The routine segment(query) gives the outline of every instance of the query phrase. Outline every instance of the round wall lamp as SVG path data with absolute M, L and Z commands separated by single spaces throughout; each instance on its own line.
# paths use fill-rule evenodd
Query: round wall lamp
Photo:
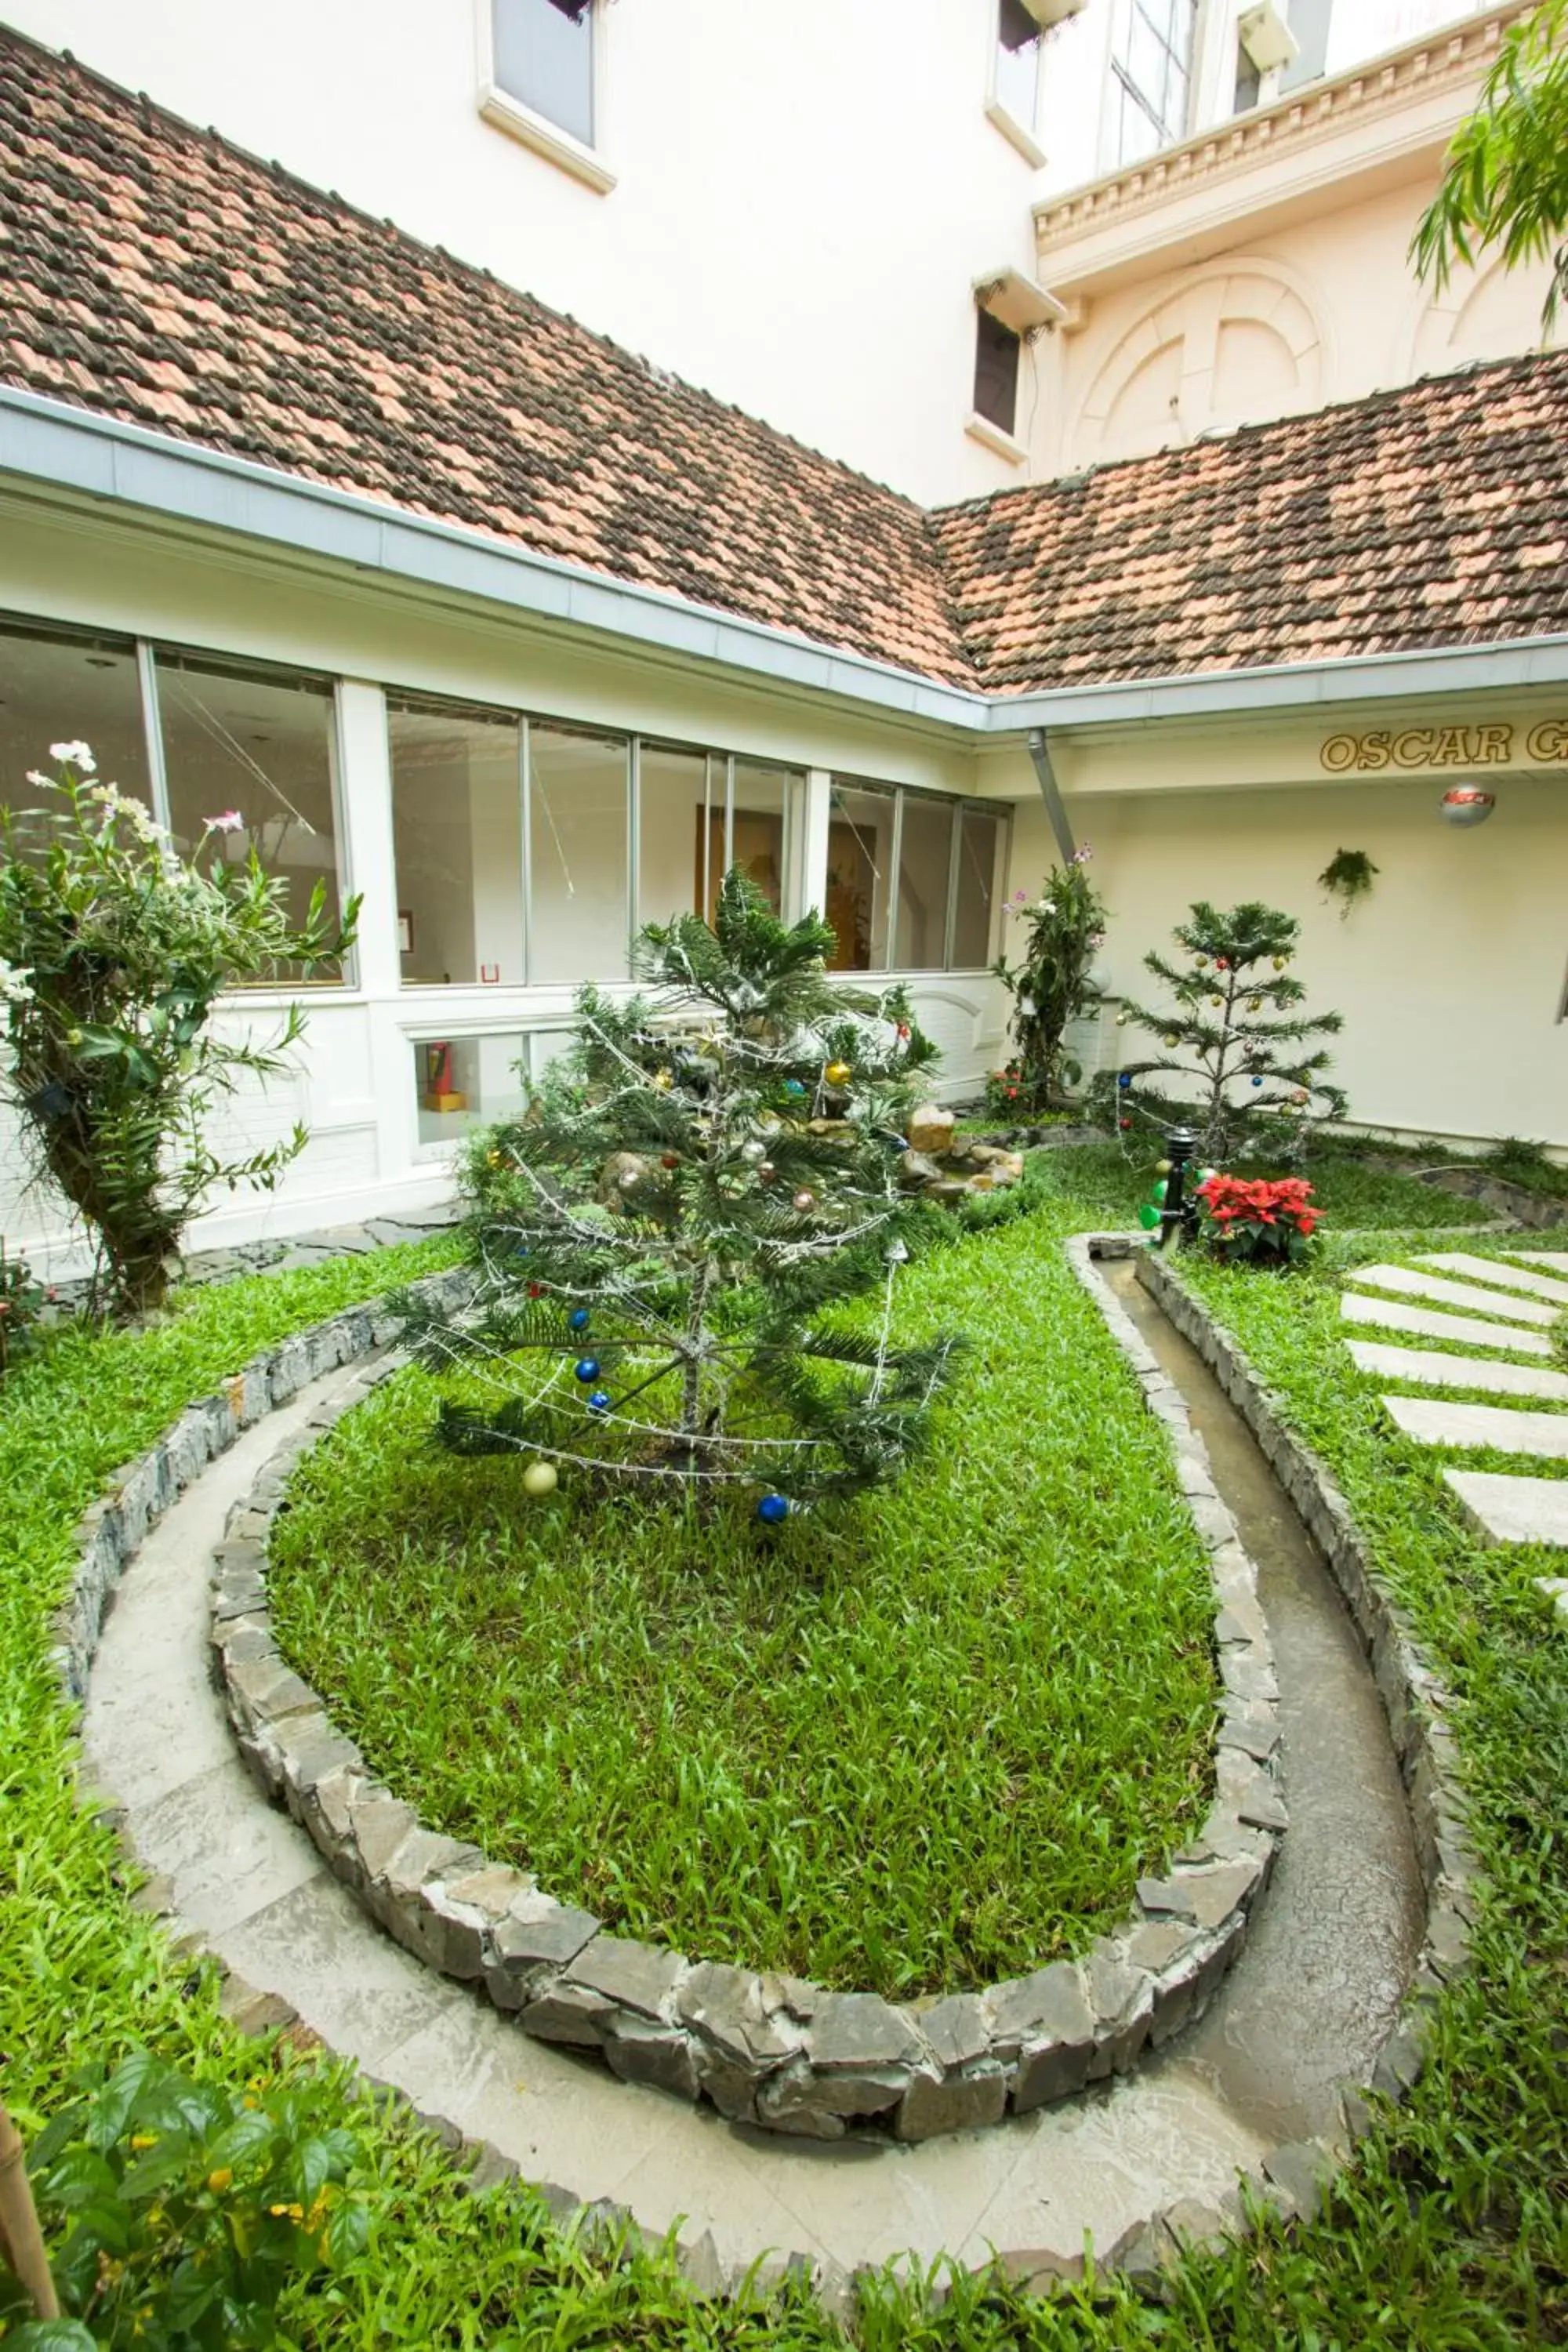
M 1440 802 L 1440 813 L 1445 822 L 1458 827 L 1472 827 L 1485 822 L 1496 806 L 1496 794 L 1474 784 L 1453 787 L 1444 793 Z

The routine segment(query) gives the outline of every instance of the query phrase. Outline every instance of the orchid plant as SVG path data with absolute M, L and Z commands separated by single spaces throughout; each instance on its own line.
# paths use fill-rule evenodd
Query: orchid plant
M 1065 1093 L 1081 1082 L 1082 1067 L 1064 1048 L 1068 1025 L 1101 1000 L 1092 977 L 1095 959 L 1104 943 L 1108 912 L 1087 871 L 1093 852 L 1086 844 L 1063 866 L 1053 870 L 1037 896 L 1018 889 L 1005 911 L 1026 926 L 1021 960 L 1015 967 L 1004 950 L 991 969 L 1008 989 L 1013 1001 L 1009 1029 L 1016 1050 L 997 1084 L 1005 1086 L 1007 1107 L 1018 1116 L 1030 1116 L 1058 1106 Z
M 269 1040 L 223 1036 L 211 1025 L 217 999 L 239 986 L 338 966 L 352 943 L 358 901 L 334 922 L 319 884 L 301 928 L 292 927 L 283 908 L 284 885 L 264 872 L 253 854 L 244 866 L 226 863 L 221 846 L 234 813 L 209 819 L 189 856 L 182 856 L 142 801 L 94 778 L 96 762 L 87 743 L 63 740 L 50 748 L 60 774 L 29 772 L 40 805 L 0 810 L 0 1098 L 16 1114 L 39 1178 L 49 1181 L 93 1235 L 110 1306 L 124 1316 L 161 1307 L 184 1229 L 214 1187 L 273 1186 L 307 1141 L 304 1128 L 236 1160 L 223 1158 L 208 1134 L 212 1112 L 247 1078 L 265 1080 L 285 1070 L 305 1024 L 292 1004 Z

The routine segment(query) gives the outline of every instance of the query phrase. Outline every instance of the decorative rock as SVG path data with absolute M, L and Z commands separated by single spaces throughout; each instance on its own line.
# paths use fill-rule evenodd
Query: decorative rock
M 951 1995 L 919 2013 L 918 2022 L 924 2042 L 945 2073 L 965 2067 L 989 2052 L 990 2041 L 984 2004 L 977 1994 Z
M 895 2136 L 905 2142 L 918 2142 L 953 2131 L 998 2123 L 1006 2108 L 1007 2075 L 1000 2062 L 988 2058 L 963 2073 L 942 2078 L 917 2072 L 900 2103 L 894 2120 Z
M 520 2020 L 525 2031 L 542 2040 L 580 2047 L 596 2048 L 603 2046 L 605 2027 L 616 2012 L 614 2001 L 590 1989 L 560 1979 L 521 2010 Z
M 956 1121 L 952 1113 L 933 1103 L 927 1103 L 915 1110 L 910 1118 L 907 1140 L 914 1151 L 940 1156 L 951 1150 Z
M 613 2071 L 624 2081 L 641 2083 L 693 2102 L 699 2095 L 700 2085 L 692 2047 L 687 2036 L 679 2032 L 658 2027 L 638 2019 L 617 2015 L 603 2043 L 605 2055 Z
M 490 1940 L 490 1960 L 486 1971 L 487 1989 L 498 2008 L 513 2011 L 525 2006 L 558 1971 L 571 1964 L 599 1932 L 600 1921 L 584 1911 L 554 1903 L 547 1896 L 537 1895 L 520 1898 L 494 1929 Z
M 656 2022 L 668 2023 L 673 2016 L 673 1996 L 689 1964 L 681 1954 L 625 1937 L 601 1933 L 586 1946 L 566 1971 L 562 1985 L 583 1987 L 600 1994 L 618 2006 Z
M 679 1988 L 677 1999 L 678 2014 L 707 2045 L 733 2063 L 744 2066 L 758 2061 L 784 2060 L 801 2048 L 801 2034 L 795 2026 L 782 2027 L 763 2008 L 762 1980 L 752 1973 L 722 1964 L 702 1963 L 693 1968 Z
M 821 1995 L 808 2032 L 808 2050 L 814 2068 L 820 2071 L 861 2070 L 915 2063 L 922 2055 L 920 2039 L 907 2014 L 896 2010 L 877 1994 L 828 1992 Z

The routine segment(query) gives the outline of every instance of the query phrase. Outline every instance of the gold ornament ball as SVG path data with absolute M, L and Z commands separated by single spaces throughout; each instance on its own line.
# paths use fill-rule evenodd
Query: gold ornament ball
M 1124 1013 L 1119 1013 L 1115 1017 L 1115 1025 L 1120 1028 L 1128 1025 L 1129 1016 Z
M 793 1205 L 796 1212 L 804 1214 L 815 1206 L 815 1196 L 809 1190 L 803 1188 L 793 1196 Z
M 658 1090 L 668 1090 L 673 1084 L 672 1072 L 667 1067 L 662 1067 L 654 1072 L 651 1083 Z
M 1223 1005 L 1224 1000 L 1222 995 L 1216 993 L 1212 995 L 1210 999 L 1211 1005 L 1217 1008 Z
M 1247 1009 L 1249 1013 L 1256 1013 L 1261 1009 L 1262 998 L 1254 995 L 1247 1000 Z
M 1162 1159 L 1156 1162 L 1156 1174 L 1162 1177 L 1167 1177 L 1173 1171 L 1173 1163 L 1167 1159 Z
M 558 1484 L 558 1474 L 553 1465 L 544 1461 L 533 1461 L 522 1472 L 522 1484 L 525 1493 L 533 1497 L 542 1497 L 554 1491 Z
M 1168 1034 L 1163 1040 L 1164 1046 L 1168 1049 L 1174 1049 L 1179 1044 L 1179 1037 L 1174 1034 Z
M 1274 969 L 1278 971 L 1283 971 L 1286 968 L 1289 961 L 1288 957 L 1282 956 L 1275 956 L 1272 961 Z
M 835 1060 L 826 1066 L 824 1074 L 826 1083 L 833 1087 L 842 1087 L 849 1082 L 852 1075 L 851 1066 L 842 1060 Z

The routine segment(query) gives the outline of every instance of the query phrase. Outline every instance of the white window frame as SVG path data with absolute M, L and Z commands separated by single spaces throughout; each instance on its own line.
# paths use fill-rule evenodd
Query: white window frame
M 987 17 L 988 41 L 985 115 L 994 127 L 1033 168 L 1041 168 L 1048 159 L 1037 138 L 1044 73 L 1044 36 L 1037 42 L 1035 93 L 1031 121 L 1022 123 L 998 95 L 997 80 L 998 53 L 1001 47 L 1001 0 L 989 0 Z
M 593 101 L 595 144 L 586 144 L 500 87 L 496 79 L 493 27 L 493 0 L 474 0 L 479 112 L 487 122 L 509 134 L 598 194 L 607 194 L 616 186 L 617 175 L 605 161 L 601 145 L 606 113 L 608 42 L 605 0 L 595 0 L 589 16 L 593 47 Z

